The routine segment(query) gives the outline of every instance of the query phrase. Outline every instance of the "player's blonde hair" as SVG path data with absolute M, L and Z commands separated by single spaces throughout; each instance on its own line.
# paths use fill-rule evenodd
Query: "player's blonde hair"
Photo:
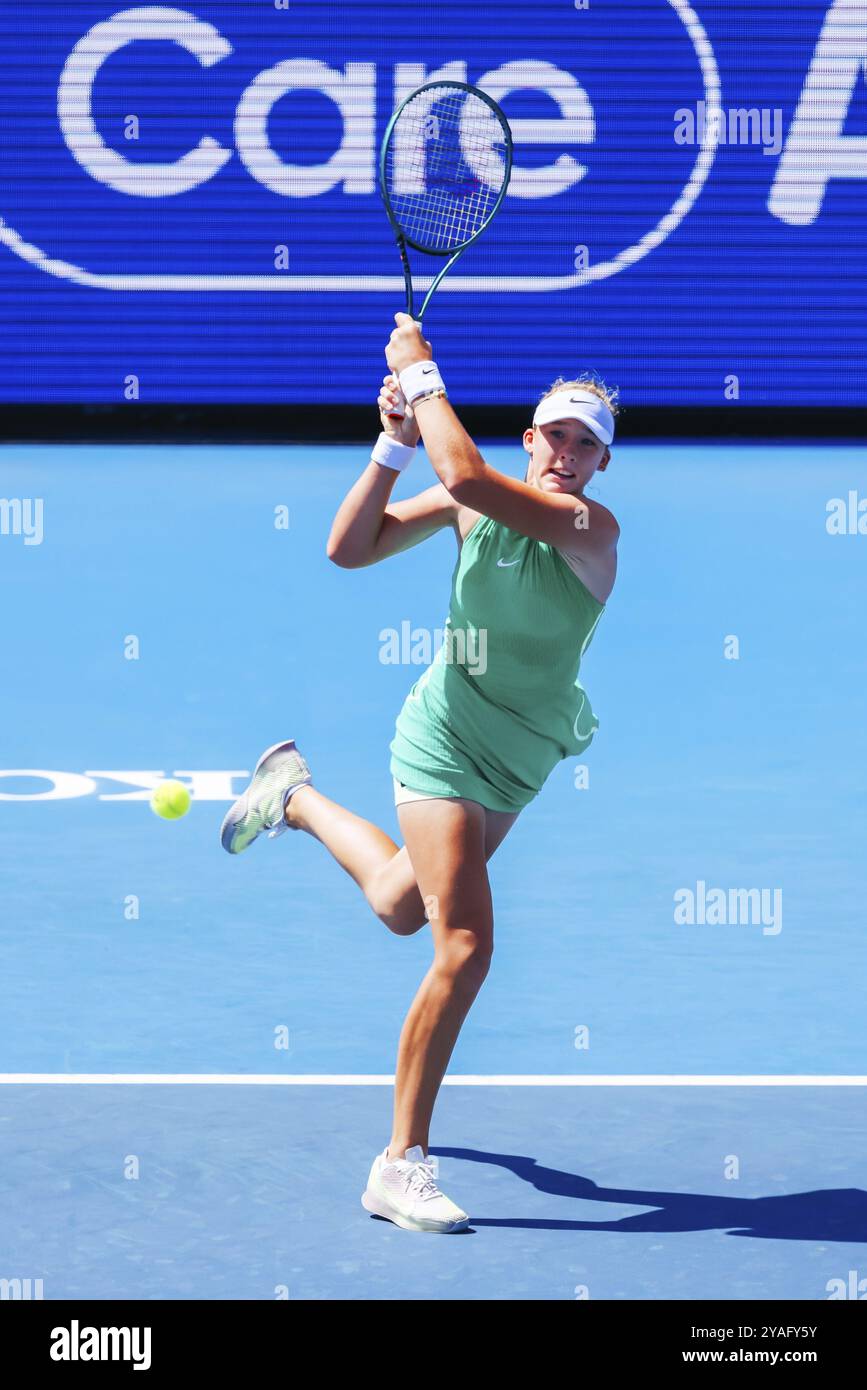
M 572 379 L 558 378 L 539 399 L 538 405 L 558 391 L 564 389 L 581 389 L 589 392 L 599 397 L 606 405 L 615 419 L 619 413 L 619 393 L 618 388 L 611 388 L 595 373 L 588 373 L 578 379 Z

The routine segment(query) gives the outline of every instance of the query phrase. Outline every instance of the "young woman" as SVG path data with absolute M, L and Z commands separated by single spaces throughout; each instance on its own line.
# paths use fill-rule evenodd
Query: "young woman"
M 410 935 L 430 923 L 435 957 L 405 1020 L 398 1047 L 392 1140 L 374 1161 L 362 1201 L 366 1209 L 411 1230 L 446 1233 L 464 1229 L 470 1218 L 438 1189 L 428 1151 L 430 1123 L 436 1097 L 463 1022 L 487 974 L 493 950 L 493 912 L 486 864 L 559 760 L 584 752 L 598 723 L 577 676 L 581 660 L 614 585 L 619 527 L 608 509 L 584 495 L 588 484 L 609 462 L 617 404 L 598 380 L 558 381 L 543 397 L 522 442 L 530 462 L 523 482 L 488 467 L 449 404 L 430 346 L 410 316 L 399 313 L 385 354 L 390 368 L 378 400 L 383 429 L 369 465 L 339 507 L 328 542 L 329 558 L 352 569 L 385 559 L 451 526 L 459 548 L 443 648 L 410 692 L 397 720 L 390 760 L 403 845 L 314 789 L 309 768 L 292 741 L 276 745 L 261 756 L 249 787 L 223 820 L 222 844 L 232 854 L 244 849 L 263 831 L 304 830 L 319 840 L 358 884 L 374 912 L 396 935 Z M 406 501 L 388 504 L 398 473 L 412 456 L 420 435 L 439 482 Z

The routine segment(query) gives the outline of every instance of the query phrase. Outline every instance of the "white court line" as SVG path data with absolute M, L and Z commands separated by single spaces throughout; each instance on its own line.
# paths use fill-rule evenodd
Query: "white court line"
M 447 1075 L 442 1084 L 448 1086 L 750 1086 L 867 1086 L 867 1075 L 577 1075 L 553 1074 L 549 1075 Z M 22 1074 L 0 1074 L 0 1084 L 103 1085 L 152 1085 L 363 1086 L 394 1086 L 394 1075 L 358 1074 L 314 1074 L 300 1075 L 244 1074 L 74 1074 Z

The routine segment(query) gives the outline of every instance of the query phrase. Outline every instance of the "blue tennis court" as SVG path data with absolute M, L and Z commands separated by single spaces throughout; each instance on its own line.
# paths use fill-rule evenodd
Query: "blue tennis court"
M 625 444 L 592 492 L 622 523 L 619 581 L 581 671 L 601 726 L 583 764 L 562 762 L 491 861 L 496 920 L 494 965 L 459 1037 L 430 1135 L 444 1185 L 471 1213 L 470 1240 L 419 1242 L 360 1208 L 368 1167 L 388 1139 L 397 1034 L 432 953 L 429 931 L 401 939 L 388 932 L 319 844 L 301 834 L 259 844 L 235 861 L 220 850 L 219 823 L 264 746 L 295 737 L 322 791 L 398 836 L 387 757 L 396 714 L 445 618 L 456 545 L 448 532 L 370 569 L 343 571 L 325 558 L 332 515 L 368 455 L 363 446 L 3 446 L 3 701 L 0 815 L 4 847 L 0 1029 L 0 1203 L 7 1278 L 43 1280 L 45 1298 L 332 1298 L 614 1299 L 828 1299 L 829 1283 L 863 1267 L 867 1227 L 863 935 L 867 647 L 862 634 L 867 585 L 857 508 L 867 457 L 860 445 Z M 190 783 L 195 803 L 183 821 L 163 823 L 148 808 L 151 786 L 168 775 Z M 492 466 L 522 476 L 521 444 L 482 443 Z M 395 495 L 408 495 L 434 479 L 421 455 Z

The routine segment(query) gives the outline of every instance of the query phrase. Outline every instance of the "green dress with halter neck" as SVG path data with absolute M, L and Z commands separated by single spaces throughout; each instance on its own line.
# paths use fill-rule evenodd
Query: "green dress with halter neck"
M 518 812 L 535 797 L 559 760 L 585 752 L 599 723 L 577 674 L 605 607 L 587 589 L 556 549 L 483 516 L 466 536 L 453 574 L 450 606 L 441 649 L 410 691 L 398 717 L 391 746 L 391 774 L 409 788 L 433 796 L 469 798 L 492 810 Z

